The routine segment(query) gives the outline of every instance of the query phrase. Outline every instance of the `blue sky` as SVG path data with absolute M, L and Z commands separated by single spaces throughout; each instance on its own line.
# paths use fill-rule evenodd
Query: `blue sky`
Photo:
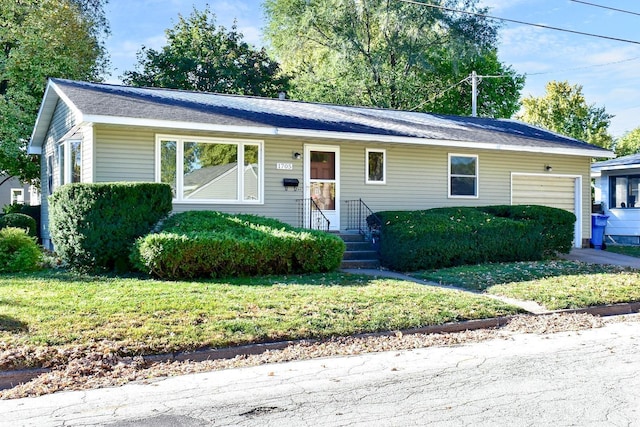
M 540 96 L 544 94 L 546 83 L 552 80 L 563 81 L 582 85 L 584 94 L 588 103 L 606 107 L 606 112 L 615 115 L 609 131 L 615 136 L 620 136 L 626 132 L 640 126 L 640 44 L 626 43 L 544 29 L 512 23 L 504 23 L 500 31 L 499 58 L 520 73 L 528 75 L 522 95 Z M 188 16 L 194 8 L 203 9 L 207 3 L 217 16 L 218 24 L 230 28 L 235 18 L 247 41 L 257 46 L 262 46 L 261 34 L 264 23 L 261 0 L 208 0 L 147 0 L 139 1 L 111 0 L 106 9 L 112 32 L 106 44 L 111 56 L 112 70 L 107 82 L 120 83 L 120 74 L 135 67 L 136 53 L 143 45 L 159 49 L 165 42 L 164 30 L 176 24 L 178 14 Z M 607 10 L 568 0 L 482 0 L 482 4 L 491 8 L 490 14 L 494 16 L 564 28 L 572 30 L 631 40 L 640 42 L 640 16 Z M 588 0 L 588 2 L 640 13 L 640 3 L 636 0 Z

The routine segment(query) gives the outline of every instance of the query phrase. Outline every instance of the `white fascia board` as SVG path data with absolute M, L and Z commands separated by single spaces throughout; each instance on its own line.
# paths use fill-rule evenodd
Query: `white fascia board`
M 595 173 L 596 171 L 601 172 L 613 171 L 622 170 L 631 170 L 640 169 L 640 164 L 631 164 L 627 165 L 620 165 L 600 167 L 593 169 L 592 168 L 592 173 Z
M 599 157 L 615 157 L 613 153 L 604 149 L 597 151 L 582 149 L 527 146 L 515 146 L 499 144 L 444 140 L 415 137 L 403 137 L 387 135 L 379 135 L 299 129 L 294 129 L 263 126 L 220 125 L 216 124 L 124 117 L 84 115 L 83 121 L 96 123 L 166 128 L 189 130 L 224 132 L 233 133 L 240 133 L 265 136 L 284 136 L 310 138 L 318 138 L 347 141 L 355 141 L 421 145 L 432 146 L 443 146 L 460 148 L 510 151 L 581 156 L 592 158 Z
M 57 85 L 53 82 L 49 80 L 45 92 L 28 145 L 28 154 L 41 154 L 44 141 L 53 116 L 58 99 L 62 99 L 67 105 L 75 116 L 77 122 L 82 122 L 82 113 L 78 109 Z
M 48 109 L 52 109 L 51 104 L 52 102 L 55 107 L 55 101 L 49 101 L 51 96 L 50 92 L 51 86 L 51 82 L 49 82 L 46 87 L 42 102 L 39 108 L 37 116 L 27 149 L 27 154 L 41 154 L 44 137 L 38 138 L 38 131 L 41 125 L 47 127 L 51 119 L 52 112 L 50 112 L 46 125 L 42 123 L 44 119 L 44 111 Z

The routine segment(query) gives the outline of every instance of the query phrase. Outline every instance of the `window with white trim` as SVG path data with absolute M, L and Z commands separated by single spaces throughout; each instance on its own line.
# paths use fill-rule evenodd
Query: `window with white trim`
M 193 137 L 183 137 L 158 135 L 156 139 L 156 182 L 168 183 L 172 188 L 174 200 L 180 202 L 235 203 L 261 203 L 263 190 L 263 145 L 261 141 Z
M 12 188 L 11 190 L 10 188 L 11 199 L 10 204 L 23 204 L 24 202 L 24 189 L 20 188 Z
M 366 184 L 386 184 L 386 150 L 382 149 L 366 149 L 366 164 L 365 168 L 366 176 Z
M 72 140 L 68 141 L 64 141 L 58 145 L 58 169 L 60 186 L 61 185 L 69 183 L 81 182 L 82 150 L 82 145 L 80 140 Z
M 471 155 L 449 154 L 449 197 L 474 198 L 478 197 L 478 155 Z

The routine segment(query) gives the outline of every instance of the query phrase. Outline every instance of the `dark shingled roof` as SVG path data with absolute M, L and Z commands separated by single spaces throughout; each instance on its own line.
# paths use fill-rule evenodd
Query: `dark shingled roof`
M 286 100 L 151 88 L 140 88 L 56 79 L 52 81 L 83 115 L 162 120 L 168 121 L 262 128 L 271 128 L 412 138 L 431 140 L 497 144 L 505 148 L 530 147 L 593 151 L 593 157 L 607 156 L 608 152 L 601 148 L 520 122 L 512 120 L 451 116 L 385 109 L 357 107 L 301 102 Z

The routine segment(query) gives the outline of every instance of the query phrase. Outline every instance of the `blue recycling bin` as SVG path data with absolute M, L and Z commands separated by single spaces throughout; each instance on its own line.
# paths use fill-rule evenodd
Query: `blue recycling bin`
M 592 214 L 592 233 L 591 242 L 595 249 L 601 250 L 603 242 L 605 229 L 609 216 L 605 215 L 597 214 Z

